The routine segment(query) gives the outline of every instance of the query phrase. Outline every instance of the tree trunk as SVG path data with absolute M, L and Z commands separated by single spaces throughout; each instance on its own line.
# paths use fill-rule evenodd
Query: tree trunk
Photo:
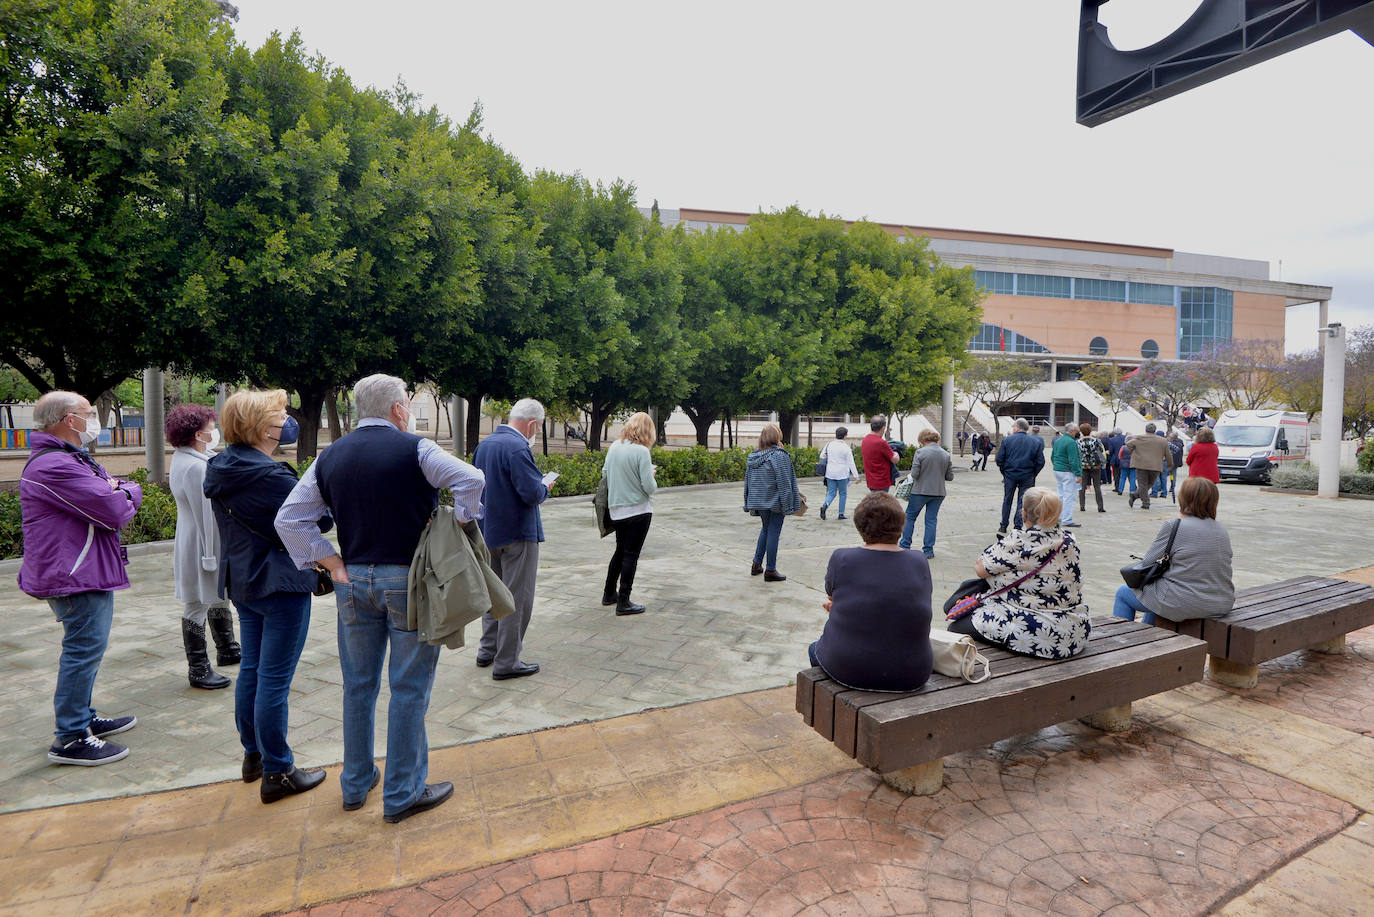
M 778 411 L 779 424 L 782 434 L 783 442 L 795 446 L 797 441 L 799 412 L 795 411 Z
M 605 425 L 612 412 L 614 405 L 607 403 L 593 401 L 590 406 L 590 428 L 588 435 L 587 447 L 589 451 L 600 451 Z
M 721 413 L 720 408 L 701 407 L 695 408 L 684 406 L 682 408 L 694 425 L 697 444 L 709 448 L 709 431 L 712 424 Z M 722 426 L 721 435 L 721 445 L 723 449 L 724 428 Z
M 465 445 L 468 455 L 472 454 L 480 440 L 480 432 L 482 417 L 481 412 L 482 392 L 471 395 L 459 395 L 467 401 L 465 440 Z
M 546 456 L 548 455 L 548 421 L 546 417 L 541 423 L 542 454 Z
M 331 389 L 326 395 L 325 404 L 330 432 L 331 442 L 337 441 L 343 434 L 338 411 L 338 389 Z
M 291 409 L 291 413 L 296 416 L 300 429 L 296 454 L 296 460 L 298 464 L 306 459 L 313 459 L 317 456 L 320 419 L 328 389 L 321 387 L 307 389 L 298 389 L 297 393 L 301 401 L 300 409 Z

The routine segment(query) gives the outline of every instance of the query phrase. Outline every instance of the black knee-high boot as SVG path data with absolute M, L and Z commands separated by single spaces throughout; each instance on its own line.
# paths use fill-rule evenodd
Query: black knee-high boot
M 181 618 L 182 634 L 188 665 L 188 680 L 191 686 L 208 690 L 228 687 L 232 681 L 228 678 L 213 671 L 209 663 L 205 628 L 186 618 Z
M 207 617 L 207 624 L 216 647 L 216 664 L 222 666 L 239 664 L 241 660 L 241 648 L 234 635 L 232 613 L 229 608 L 210 608 Z

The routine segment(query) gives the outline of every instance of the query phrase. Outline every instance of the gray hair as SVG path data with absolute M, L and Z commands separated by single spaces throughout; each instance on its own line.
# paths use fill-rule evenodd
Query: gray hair
M 33 422 L 42 430 L 60 423 L 69 413 L 75 412 L 85 398 L 77 393 L 60 390 L 53 390 L 42 395 L 35 404 L 33 411 Z
M 1014 425 L 1015 429 L 1021 431 L 1029 431 L 1030 427 L 1029 421 L 1024 418 L 1015 418 Z
M 1122 429 L 1119 427 L 1115 427 L 1112 431 L 1111 435 L 1116 436 L 1122 435 Z
M 509 418 L 511 423 L 533 420 L 542 422 L 545 417 L 545 410 L 543 406 L 537 399 L 525 398 L 515 402 L 510 411 Z
M 1066 424 L 1063 428 L 1063 433 L 1066 435 L 1072 435 L 1079 432 L 1078 426 L 1073 424 Z
M 1154 423 L 1147 423 L 1145 427 L 1145 433 L 1152 434 L 1156 432 L 1157 428 Z
M 398 402 L 405 404 L 409 403 L 405 382 L 400 378 L 380 373 L 371 375 L 359 381 L 353 389 L 355 405 L 359 418 L 376 418 L 389 419 L 392 405 Z

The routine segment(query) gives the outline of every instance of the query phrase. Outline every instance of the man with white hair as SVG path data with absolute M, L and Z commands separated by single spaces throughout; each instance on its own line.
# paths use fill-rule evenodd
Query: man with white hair
M 452 782 L 428 783 L 428 748 L 425 723 L 440 647 L 421 642 L 416 631 L 407 629 L 408 574 L 412 556 L 438 502 L 439 488 L 451 489 L 455 515 L 463 523 L 482 515 L 483 473 L 414 433 L 414 417 L 403 379 L 377 373 L 356 383 L 353 396 L 360 420 L 356 429 L 327 448 L 306 472 L 278 512 L 274 525 L 299 569 L 318 563 L 331 571 L 338 608 L 338 642 L 344 690 L 344 763 L 340 781 L 344 810 L 360 809 L 381 775 L 374 763 L 374 721 L 383 663 L 390 648 L 386 772 L 383 800 L 383 821 L 395 823 L 444 803 L 453 793 Z M 321 534 L 317 523 L 326 508 L 334 515 L 340 550 L 336 551 Z
M 491 557 L 491 566 L 514 595 L 516 612 L 496 621 L 489 613 L 483 617 L 483 632 L 475 663 L 480 667 L 491 666 L 494 680 L 524 677 L 538 673 L 539 665 L 521 661 L 523 642 L 532 614 L 540 542 L 544 540 L 539 505 L 548 497 L 551 480 L 546 480 L 536 465 L 529 443 L 542 424 L 546 413 L 539 401 L 527 398 L 514 403 L 508 420 L 477 446 L 472 461 L 487 476 L 486 513 L 480 523 Z
M 1078 426 L 1067 424 L 1062 429 L 1062 434 L 1055 439 L 1051 454 L 1051 462 L 1057 485 L 1057 491 L 1063 505 L 1060 517 L 1060 526 L 1065 527 L 1078 527 L 1081 525 L 1073 520 L 1073 511 L 1076 500 L 1080 478 L 1083 472 L 1080 452 L 1077 441 L 1079 434 Z
M 38 398 L 32 415 L 39 430 L 31 435 L 31 454 L 21 474 L 20 493 L 24 555 L 18 578 L 19 587 L 30 596 L 46 599 L 64 630 L 54 701 L 56 739 L 46 755 L 54 763 L 96 767 L 128 756 L 128 748 L 102 739 L 134 727 L 135 716 L 101 717 L 92 706 L 93 686 L 110 637 L 114 591 L 130 587 L 125 568 L 127 561 L 119 542 L 119 531 L 133 519 L 142 500 L 140 485 L 110 477 L 83 447 L 96 440 L 101 430 L 97 413 L 86 398 L 73 392 L 51 391 Z
M 1017 418 L 1014 423 L 1014 432 L 1003 439 L 996 453 L 995 462 L 1003 475 L 1004 493 L 998 536 L 1006 534 L 1012 503 L 1015 496 L 1015 513 L 1013 524 L 1018 530 L 1023 526 L 1022 505 L 1025 492 L 1033 486 L 1037 475 L 1044 465 L 1044 444 L 1040 437 L 1030 435 L 1030 423 L 1024 418 Z

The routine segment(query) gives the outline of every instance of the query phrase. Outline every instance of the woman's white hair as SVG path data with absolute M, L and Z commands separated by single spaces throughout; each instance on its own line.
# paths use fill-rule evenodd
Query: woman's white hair
M 517 422 L 534 420 L 543 422 L 545 416 L 545 410 L 543 406 L 537 399 L 525 398 L 516 402 L 510 410 L 509 419 L 512 424 Z
M 373 374 L 359 381 L 354 388 L 354 400 L 359 418 L 389 418 L 392 405 L 396 403 L 409 404 L 405 382 L 400 378 L 384 374 Z

